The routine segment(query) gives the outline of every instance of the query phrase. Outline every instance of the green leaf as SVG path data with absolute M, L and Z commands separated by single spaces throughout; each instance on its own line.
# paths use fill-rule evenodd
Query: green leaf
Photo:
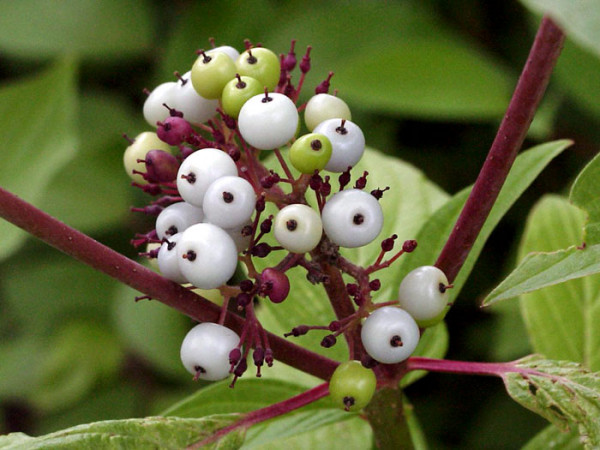
M 224 415 L 193 419 L 153 417 L 98 422 L 74 427 L 36 438 L 26 436 L 21 433 L 0 436 L 0 449 L 6 450 L 35 449 L 90 449 L 107 450 L 128 448 L 143 449 L 181 449 L 211 435 L 219 429 L 227 426 L 236 420 L 238 416 Z M 238 449 L 243 442 L 243 431 L 236 431 L 226 435 L 223 439 L 207 448 Z
M 600 343 L 597 323 L 600 318 L 600 303 L 599 276 L 575 279 L 521 296 L 520 303 L 522 313 L 527 326 L 534 351 L 553 359 L 562 359 L 580 362 L 592 370 L 600 370 L 600 356 L 596 350 Z M 529 217 L 519 251 L 519 258 L 533 251 L 548 252 L 580 241 L 581 231 L 584 221 L 584 214 L 561 197 L 545 196 L 534 208 Z M 562 263 L 547 268 L 549 276 L 561 277 L 560 271 L 555 271 Z M 577 257 L 579 253 L 575 250 L 573 257 Z M 564 251 L 556 254 L 564 256 Z
M 600 6 L 598 3 L 585 0 L 520 0 L 530 9 L 541 14 L 549 14 L 567 34 L 581 44 L 594 51 L 600 56 L 600 20 Z
M 122 223 L 132 216 L 129 208 L 133 203 L 135 191 L 130 185 L 130 180 L 124 171 L 121 155 L 128 144 L 118 132 L 127 131 L 133 134 L 147 126 L 139 112 L 128 107 L 122 99 L 105 92 L 97 92 L 81 96 L 78 117 L 80 142 L 79 151 L 75 159 L 56 175 L 48 187 L 41 203 L 41 209 L 73 227 L 89 233 L 104 231 L 108 228 Z
M 131 352 L 140 357 L 161 373 L 174 379 L 179 379 L 186 376 L 187 372 L 181 362 L 179 354 L 183 338 L 192 326 L 192 322 L 179 312 L 157 301 L 143 300 L 136 302 L 135 297 L 140 293 L 122 284 L 113 297 L 112 310 L 112 316 L 115 327 L 119 335 Z
M 600 444 L 600 373 L 588 371 L 579 364 L 575 362 L 547 360 L 536 354 L 516 361 L 515 365 L 520 369 L 530 369 L 517 372 L 506 372 L 502 377 L 509 395 L 520 404 L 545 418 L 562 430 L 568 430 L 572 427 L 576 427 L 586 448 L 598 448 Z
M 304 386 L 280 380 L 264 380 L 252 378 L 246 379 L 241 378 L 237 381 L 233 389 L 229 387 L 230 380 L 214 383 L 205 387 L 162 412 L 161 415 L 194 418 L 215 414 L 232 413 L 242 413 L 256 410 L 287 399 L 299 394 L 305 390 Z M 305 406 L 312 409 L 314 404 Z
M 326 397 L 316 402 L 310 403 L 299 410 L 255 425 L 248 430 L 244 448 L 282 448 L 290 446 L 294 448 L 314 448 L 313 444 L 323 448 L 335 448 L 336 438 L 340 432 L 351 435 L 354 442 L 370 443 L 370 426 L 354 414 L 349 414 L 333 405 L 330 399 Z M 305 386 L 281 380 L 241 379 L 237 381 L 234 390 L 229 387 L 229 380 L 212 384 L 202 389 L 163 412 L 164 416 L 195 417 L 219 413 L 247 412 L 262 408 L 290 398 L 306 390 Z
M 593 113 L 596 117 L 600 115 L 600 87 L 597 82 L 597 75 L 600 70 L 600 60 L 596 54 L 577 45 L 572 40 L 567 39 L 556 66 L 553 76 L 561 90 L 566 93 L 589 113 Z
M 588 245 L 595 245 L 600 243 L 600 154 L 597 154 L 586 166 L 577 177 L 571 190 L 570 197 L 570 201 L 575 205 L 586 211 L 588 215 L 588 219 L 585 228 L 584 242 Z
M 552 425 L 550 425 L 540 432 L 523 447 L 522 450 L 546 450 L 551 448 L 563 450 L 578 450 L 582 448 L 579 436 L 576 429 L 568 432 L 564 432 Z
M 517 268 L 499 285 L 484 299 L 484 306 L 530 292 L 577 278 L 591 275 L 600 272 L 600 245 L 580 249 L 575 247 L 550 253 L 537 253 L 526 256 Z
M 129 57 L 148 51 L 152 42 L 154 30 L 151 6 L 146 0 L 61 0 L 48 2 L 44 0 L 22 0 L 17 2 L 9 1 L 2 1 L 2 9 L 3 13 L 0 17 L 0 50 L 13 56 L 23 58 L 46 58 L 62 54 L 78 54 L 88 59 L 102 61 L 112 57 Z
M 0 91 L 0 115 L 3 119 L 3 126 L 0 132 L 0 147 L 3 153 L 0 169 L 0 186 L 18 195 L 33 204 L 39 204 L 45 189 L 52 177 L 74 157 L 76 145 L 74 123 L 76 99 L 75 62 L 71 59 L 65 59 L 58 62 L 46 71 L 34 78 L 3 87 Z M 0 221 L 0 233 L 3 237 L 3 244 L 0 250 L 0 261 L 19 248 L 27 234 L 5 221 Z M 11 19 L 3 11 L 2 18 Z M 12 2 L 5 2 L 6 6 L 16 4 Z
M 447 26 L 421 2 L 409 1 L 391 3 L 369 2 L 325 2 L 308 0 L 303 2 L 231 4 L 220 2 L 205 2 L 190 10 L 168 43 L 165 60 L 161 72 L 165 78 L 171 75 L 174 69 L 186 71 L 192 64 L 190 42 L 203 46 L 209 36 L 219 36 L 220 41 L 239 48 L 246 37 L 261 43 L 279 53 L 287 53 L 291 39 L 297 39 L 296 52 L 300 60 L 306 45 L 312 45 L 311 69 L 305 82 L 304 97 L 334 69 L 335 73 L 332 84 L 351 105 L 359 105 L 363 110 L 434 119 L 473 120 L 481 121 L 500 118 L 508 102 L 514 79 L 502 65 Z M 207 8 L 211 10 L 211 20 L 198 27 L 198 20 L 205 16 Z M 279 17 L 265 28 L 262 18 L 268 15 Z M 355 35 L 361 38 L 352 41 L 350 53 L 348 38 Z M 381 45 L 381 36 L 385 36 L 385 45 Z
M 518 156 L 496 201 L 486 221 L 461 270 L 453 283 L 455 287 L 450 290 L 450 300 L 455 299 L 471 271 L 488 237 L 504 215 L 550 161 L 570 145 L 571 141 L 561 140 L 536 146 L 522 153 Z M 401 264 L 397 271 L 398 286 L 400 281 L 408 272 L 416 267 L 433 264 L 441 251 L 451 232 L 469 193 L 470 187 L 458 193 L 440 209 L 434 215 L 420 231 L 417 237 L 418 246 L 415 252 L 402 259 Z

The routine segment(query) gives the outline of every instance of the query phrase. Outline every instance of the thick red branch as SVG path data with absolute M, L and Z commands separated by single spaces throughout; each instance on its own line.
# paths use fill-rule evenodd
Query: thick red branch
M 465 261 L 501 189 L 525 137 L 536 110 L 543 96 L 564 41 L 564 34 L 550 18 L 544 16 L 525 66 L 522 72 L 507 110 L 487 157 L 466 203 L 444 248 L 436 261 L 435 265 L 445 272 L 450 282 L 454 280 Z
M 50 245 L 86 264 L 128 285 L 144 294 L 178 310 L 196 320 L 201 321 L 217 322 L 219 318 L 220 308 L 185 288 L 167 279 L 61 222 L 0 187 L 0 216 Z M 325 380 L 329 378 L 338 363 L 294 344 L 284 339 L 269 333 L 268 338 L 276 358 L 287 364 Z M 244 322 L 242 318 L 233 314 L 227 314 L 226 324 L 239 333 L 242 329 Z

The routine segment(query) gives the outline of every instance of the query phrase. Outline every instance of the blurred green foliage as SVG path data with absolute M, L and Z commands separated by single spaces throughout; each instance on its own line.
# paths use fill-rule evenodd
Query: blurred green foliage
M 473 183 L 525 60 L 544 2 L 524 1 L 535 6 L 533 14 L 517 1 L 429 0 L 323 2 L 312 0 L 271 1 L 27 0 L 1 0 L 0 5 L 0 117 L 0 185 L 125 254 L 136 257 L 128 239 L 153 227 L 150 219 L 130 214 L 127 207 L 144 203 L 144 197 L 132 189 L 120 163 L 126 143 L 121 134 L 135 135 L 149 128 L 141 116 L 142 91 L 189 69 L 195 58 L 195 49 L 209 46 L 208 38 L 241 48 L 246 37 L 284 54 L 294 38 L 299 58 L 310 44 L 313 63 L 304 96 L 333 70 L 332 86 L 350 105 L 356 122 L 363 127 L 369 146 L 419 167 L 429 179 L 451 194 Z M 178 343 L 191 322 L 154 302 L 135 304 L 133 292 L 29 238 L 4 222 L 0 222 L 3 244 L 0 248 L 0 432 L 19 431 L 35 435 L 94 420 L 139 417 L 155 414 L 198 389 L 178 362 Z M 518 357 L 530 350 L 517 309 L 503 306 L 487 313 L 478 309 L 481 296 L 500 280 L 514 261 L 518 238 L 529 207 L 545 192 L 562 192 L 585 162 L 599 150 L 600 91 L 598 49 L 576 34 L 577 42 L 568 40 L 540 113 L 531 130 L 526 146 L 568 136 L 577 144 L 556 160 L 513 207 L 488 241 L 447 322 L 450 338 L 448 358 L 484 360 Z M 507 398 L 498 380 L 431 374 L 406 390 L 431 448 L 513 448 L 527 442 L 545 423 Z M 286 442 L 305 447 L 322 438 L 294 434 Z M 322 436 L 346 432 L 350 421 L 324 426 Z M 253 438 L 256 446 L 274 436 L 272 427 L 269 434 Z M 577 15 L 562 22 L 568 29 L 577 28 Z M 297 416 L 287 420 L 299 427 L 310 418 Z M 354 432 L 368 442 L 368 431 L 354 425 Z M 279 365 L 281 378 L 293 373 Z

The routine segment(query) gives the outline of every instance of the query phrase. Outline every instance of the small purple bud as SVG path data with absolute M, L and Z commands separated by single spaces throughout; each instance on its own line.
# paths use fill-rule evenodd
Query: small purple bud
M 411 253 L 412 252 L 416 249 L 417 245 L 417 241 L 415 240 L 408 240 L 403 243 L 402 250 L 407 253 Z
M 242 309 L 246 307 L 252 301 L 252 297 L 247 293 L 240 293 L 237 297 L 237 304 L 238 308 Z
M 366 186 L 367 180 L 368 171 L 364 171 L 362 176 L 358 179 L 356 180 L 355 185 L 354 187 L 357 189 L 362 189 Z
M 247 363 L 246 359 L 242 358 L 239 362 L 237 366 L 235 368 L 233 372 L 236 378 L 242 376 L 245 372 L 247 369 Z
M 163 122 L 158 122 L 157 135 L 160 139 L 170 145 L 176 146 L 185 142 L 189 136 L 194 134 L 194 131 L 190 124 L 183 118 L 175 116 L 171 116 L 166 118 Z
M 387 188 L 381 189 L 377 188 L 377 189 L 371 191 L 371 195 L 377 199 L 378 200 L 380 200 L 382 197 L 384 192 L 390 189 L 389 185 Z
M 312 47 L 308 46 L 306 52 L 301 61 L 299 66 L 301 71 L 303 74 L 307 73 L 310 69 L 311 68 L 310 59 L 310 54 Z
M 238 363 L 242 356 L 241 351 L 239 348 L 235 348 L 229 352 L 229 361 L 230 365 L 234 366 Z
M 315 89 L 315 94 L 317 94 L 328 93 L 330 86 L 330 81 L 332 77 L 334 74 L 333 72 L 329 72 L 327 79 L 326 79 L 319 84 Z
M 267 348 L 265 351 L 265 361 L 270 368 L 272 366 L 274 361 L 273 352 L 271 348 Z
M 330 334 L 330 335 L 325 336 L 322 340 L 320 345 L 325 348 L 329 348 L 333 346 L 337 341 L 336 337 L 334 335 Z
M 245 279 L 240 282 L 239 286 L 242 292 L 248 293 L 249 292 L 253 290 L 254 284 L 251 280 Z
M 353 296 L 357 294 L 358 292 L 358 285 L 354 283 L 349 283 L 346 285 L 346 289 L 349 295 Z
M 264 195 L 260 195 L 256 201 L 255 208 L 258 212 L 260 212 L 264 211 L 266 202 L 265 197 Z
M 259 243 L 251 249 L 251 255 L 256 257 L 263 258 L 267 256 L 271 251 L 271 247 L 269 244 L 265 243 Z
M 271 215 L 260 224 L 260 231 L 265 234 L 270 232 L 272 227 L 272 220 L 273 216 Z
M 350 172 L 351 168 L 350 165 L 347 170 L 341 173 L 338 179 L 340 186 L 340 190 L 343 190 L 349 183 L 351 179 L 351 175 Z
M 379 279 L 375 279 L 369 282 L 369 288 L 373 291 L 378 291 L 381 287 L 381 283 Z
M 291 47 L 289 52 L 283 59 L 281 64 L 283 69 L 287 71 L 292 71 L 295 67 L 297 63 L 297 61 L 295 53 L 295 46 L 296 40 L 292 40 L 291 43 Z
M 176 178 L 180 164 L 176 157 L 165 151 L 156 149 L 148 152 L 144 161 L 146 167 L 148 179 L 153 182 L 160 183 L 166 183 L 174 181 Z
M 307 334 L 310 329 L 310 327 L 306 325 L 300 325 L 296 327 L 295 327 L 290 331 L 292 332 L 286 333 L 285 332 L 284 337 L 292 336 L 296 337 Z
M 289 279 L 285 273 L 273 268 L 266 268 L 261 275 L 261 292 L 269 297 L 270 300 L 274 303 L 280 303 L 286 299 L 289 293 L 290 287 Z
M 382 251 L 387 252 L 392 250 L 394 246 L 395 240 L 398 236 L 395 234 L 390 237 L 383 240 L 381 244 Z
M 255 366 L 259 367 L 263 365 L 265 357 L 265 353 L 262 347 L 258 347 L 254 350 L 253 355 L 253 359 Z
M 329 324 L 328 329 L 333 332 L 339 331 L 340 330 L 342 326 L 340 322 L 336 320 L 334 320 Z

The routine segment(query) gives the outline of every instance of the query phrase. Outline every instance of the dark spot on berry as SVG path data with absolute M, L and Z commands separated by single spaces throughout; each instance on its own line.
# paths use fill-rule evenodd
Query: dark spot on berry
M 361 225 L 364 221 L 364 217 L 362 214 L 358 213 L 359 214 L 355 214 L 353 218 L 353 223 L 356 225 Z
M 394 335 L 390 340 L 390 346 L 395 347 L 399 347 L 403 346 L 403 343 L 401 337 L 398 335 Z
M 273 98 L 271 97 L 269 97 L 267 88 L 265 88 L 264 95 L 264 96 L 261 101 L 263 103 L 267 103 L 273 101 Z
M 353 405 L 354 407 L 355 401 L 354 397 L 350 396 L 345 396 L 343 399 L 343 401 L 345 408 L 346 412 L 347 410 L 348 412 Z
M 247 85 L 241 78 L 239 74 L 236 74 L 236 78 L 238 79 L 238 83 L 236 83 L 235 87 L 239 89 L 244 89 Z
M 166 235 L 172 236 L 178 233 L 178 228 L 174 225 L 173 225 L 169 227 L 165 232 Z
M 258 60 L 257 59 L 254 55 L 253 56 L 250 50 L 248 50 L 248 55 L 249 55 L 247 59 L 245 60 L 249 63 L 247 64 L 256 64 Z
M 195 365 L 194 368 L 195 372 L 198 373 L 205 374 L 206 372 L 206 371 L 203 367 L 199 365 Z
M 321 149 L 322 148 L 322 144 L 320 140 L 316 139 L 314 140 L 312 140 L 310 144 L 312 150 L 317 151 Z
M 293 219 L 291 219 L 286 222 L 286 226 L 289 231 L 294 231 L 297 227 L 297 221 Z
M 190 173 L 186 175 L 184 174 L 181 175 L 181 178 L 186 179 L 187 182 L 191 184 L 194 184 L 196 181 L 196 177 L 195 173 L 191 172 Z
M 442 283 L 439 283 L 439 290 L 443 295 L 446 292 L 447 288 L 447 286 Z
M 342 119 L 341 124 L 340 126 L 335 129 L 335 131 L 339 134 L 344 135 L 348 133 L 348 131 L 345 127 L 345 119 Z
M 182 256 L 190 262 L 195 260 L 197 256 L 196 252 L 192 250 L 190 250 Z
M 224 192 L 222 193 L 223 201 L 228 204 L 233 202 L 234 198 L 233 194 L 229 193 L 231 192 Z
M 166 241 L 167 243 L 167 250 L 169 251 L 173 250 L 176 246 L 176 242 L 172 241 Z

